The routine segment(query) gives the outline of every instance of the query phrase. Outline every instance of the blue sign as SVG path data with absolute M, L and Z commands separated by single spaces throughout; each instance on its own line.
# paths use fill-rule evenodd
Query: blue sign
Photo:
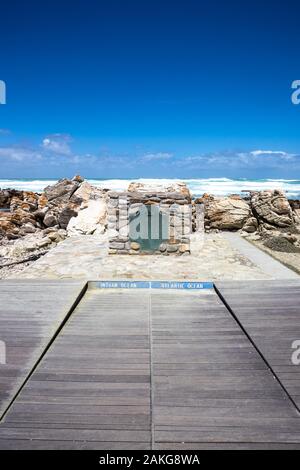
M 196 290 L 211 289 L 215 286 L 210 282 L 200 282 L 192 281 L 194 282 L 183 281 L 185 282 L 177 281 L 98 281 L 96 284 L 98 288 L 108 289 L 115 289 L 113 288 L 122 289 L 135 289 L 139 288 L 146 289 L 164 289 L 187 290 Z
M 189 290 L 193 290 L 212 289 L 213 287 L 213 283 L 207 282 L 183 282 L 177 281 L 152 281 L 151 284 L 151 288 L 156 289 L 170 289 Z
M 151 287 L 150 282 L 136 281 L 100 281 L 98 282 L 97 283 L 97 287 L 102 288 L 117 288 L 128 289 L 145 288 L 149 288 Z

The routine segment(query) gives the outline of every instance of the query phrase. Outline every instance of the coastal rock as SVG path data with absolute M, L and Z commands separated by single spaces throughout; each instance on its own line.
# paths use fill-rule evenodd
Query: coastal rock
M 81 204 L 86 200 L 87 202 L 91 190 L 88 183 L 83 182 L 83 178 L 79 176 L 75 176 L 72 180 L 66 179 L 59 180 L 56 184 L 49 186 L 45 189 L 43 197 L 40 197 L 39 202 L 39 208 L 46 212 L 44 217 L 43 222 L 46 227 L 54 226 L 58 224 L 62 229 L 66 229 L 71 218 L 77 216 Z M 82 188 L 81 193 L 80 191 L 76 197 L 75 193 Z M 39 213 L 40 217 L 42 214 L 40 211 Z
M 191 199 L 191 195 L 189 189 L 185 183 L 178 181 L 180 182 L 175 182 L 171 184 L 169 182 L 165 184 L 161 183 L 151 182 L 152 183 L 131 182 L 128 187 L 128 192 L 140 192 L 153 193 L 153 195 L 156 193 L 165 193 L 165 192 L 174 194 L 179 193 L 186 196 L 189 201 Z
M 276 227 L 286 227 L 290 226 L 294 223 L 292 210 L 284 192 L 280 190 L 269 190 L 255 193 L 252 193 L 251 198 L 251 206 L 254 214 L 261 223 L 267 222 L 266 223 Z
M 86 181 L 84 181 L 71 197 L 70 200 L 71 201 L 76 204 L 81 205 L 81 209 L 83 207 L 87 207 L 88 204 L 90 200 L 97 200 L 102 198 L 103 196 L 103 191 L 100 189 L 93 186 L 89 183 Z
M 17 240 L 12 244 L 5 245 L 0 248 L 0 257 L 8 260 L 11 262 L 16 259 L 22 258 L 35 251 L 42 249 L 48 248 L 50 249 L 52 242 L 50 238 L 42 236 L 42 231 L 38 234 L 28 234 L 21 238 Z
M 67 231 L 69 236 L 79 235 L 92 234 L 97 230 L 97 233 L 104 233 L 106 224 L 107 212 L 107 208 L 106 203 L 103 198 L 100 200 L 90 200 L 87 207 L 79 211 L 77 217 L 72 217 L 69 222 L 67 227 Z
M 12 212 L 18 209 L 20 209 L 23 211 L 32 212 L 36 210 L 38 206 L 38 197 L 35 193 L 29 192 L 23 192 L 22 194 L 17 196 L 13 196 L 10 201 L 10 211 Z
M 58 229 L 60 230 L 55 230 L 51 232 L 48 233 L 47 237 L 53 242 L 58 243 L 64 240 L 67 236 L 67 231 L 62 229 Z
M 48 204 L 48 200 L 45 194 L 44 193 L 40 195 L 39 194 L 38 201 L 38 210 L 42 210 L 46 208 Z
M 9 235 L 9 234 L 16 235 L 17 235 L 18 231 L 19 231 L 17 226 L 13 223 L 11 216 L 11 214 L 7 213 L 0 213 L 0 239 L 5 237 Z
M 14 197 L 16 197 L 22 199 L 22 195 L 23 193 L 24 192 L 13 189 L 5 189 L 1 190 L 0 188 L 0 209 L 3 208 L 10 208 L 11 199 Z
M 241 229 L 248 218 L 250 214 L 250 208 L 247 202 L 240 198 L 234 197 L 235 198 L 227 197 L 219 198 L 205 194 L 201 200 L 205 208 L 205 213 L 206 225 L 212 228 L 230 230 L 234 230 Z
M 102 196 L 102 192 L 85 182 L 82 177 L 76 176 L 72 180 L 68 179 L 59 180 L 56 184 L 46 187 L 43 194 L 37 194 L 33 192 L 10 190 L 11 189 L 0 190 L 0 234 L 0 238 L 7 238 L 13 240 L 26 235 L 40 229 L 45 229 L 57 226 L 65 230 L 71 218 L 76 216 L 82 206 L 87 206 L 90 199 L 97 199 Z M 77 196 L 73 195 L 78 191 Z M 4 208 L 6 212 L 1 211 Z
M 46 197 L 49 202 L 54 202 L 54 200 L 59 200 L 55 202 L 66 202 L 70 199 L 73 194 L 80 186 L 80 182 L 76 178 L 71 180 L 69 179 L 63 179 L 59 180 L 56 184 L 52 185 L 46 187 L 44 191 Z
M 298 225 L 300 225 L 300 209 L 295 209 L 294 211 L 294 215 L 295 223 Z
M 54 211 L 49 210 L 45 215 L 43 221 L 44 225 L 47 227 L 51 227 L 57 225 L 57 222 L 58 224 L 56 213 L 55 215 Z
M 247 219 L 242 228 L 243 231 L 249 233 L 255 233 L 258 228 L 258 222 L 256 218 L 254 217 L 249 217 L 251 218 Z
M 34 227 L 36 227 L 37 223 L 33 215 L 19 208 L 12 212 L 0 212 L 0 238 L 6 237 L 9 239 L 15 239 L 25 234 L 27 232 L 21 230 L 25 224 L 30 224 Z
M 68 205 L 64 207 L 58 212 L 58 216 L 57 218 L 60 228 L 65 229 L 67 228 L 68 224 L 72 217 L 76 217 L 78 213 L 78 208 L 79 207 L 74 204 L 70 203 Z
M 28 233 L 35 233 L 36 231 L 36 227 L 31 223 L 26 223 L 26 224 L 22 226 L 22 231 L 23 229 L 25 234 Z

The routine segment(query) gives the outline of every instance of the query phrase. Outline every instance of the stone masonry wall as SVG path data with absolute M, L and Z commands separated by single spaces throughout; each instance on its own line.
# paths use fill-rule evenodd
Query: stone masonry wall
M 163 192 L 159 193 L 133 192 L 118 192 L 110 191 L 108 194 L 108 218 L 109 254 L 130 254 L 134 255 L 141 254 L 165 254 L 163 255 L 176 254 L 180 255 L 190 253 L 190 234 L 192 230 L 192 216 L 191 199 L 187 194 Z M 138 211 L 144 210 L 150 206 L 156 206 L 162 214 L 166 216 L 168 221 L 168 238 L 160 244 L 159 248 L 153 251 L 143 251 L 138 241 L 130 240 L 129 225 L 129 219 L 132 215 L 136 215 Z

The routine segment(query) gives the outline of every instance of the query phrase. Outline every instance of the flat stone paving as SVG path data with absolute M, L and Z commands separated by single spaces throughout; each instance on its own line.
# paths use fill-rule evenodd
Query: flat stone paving
M 226 238 L 222 233 L 217 234 L 194 234 L 191 238 L 191 255 L 176 256 L 172 255 L 167 256 L 161 255 L 108 255 L 106 235 L 100 236 L 86 236 L 68 238 L 35 263 L 14 277 L 23 278 L 78 279 L 95 280 L 102 279 L 179 280 L 189 279 L 200 280 L 247 280 L 274 279 L 280 277 L 280 270 L 270 270 L 266 261 L 254 263 L 236 247 L 234 242 Z M 291 278 L 296 276 L 291 270 Z M 268 257 L 269 262 L 276 262 Z M 279 262 L 277 267 L 283 267 Z M 259 255 L 260 250 L 256 249 Z

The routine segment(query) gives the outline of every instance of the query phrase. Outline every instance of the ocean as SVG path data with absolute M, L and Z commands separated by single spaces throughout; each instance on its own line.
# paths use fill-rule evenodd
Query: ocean
M 205 193 L 210 193 L 217 196 L 225 196 L 231 194 L 243 194 L 243 191 L 253 190 L 276 189 L 281 189 L 286 191 L 287 197 L 291 199 L 300 199 L 300 180 L 272 179 L 256 179 L 258 180 L 246 179 L 212 178 L 204 179 L 148 179 L 142 178 L 140 179 L 86 179 L 93 185 L 100 188 L 106 188 L 112 190 L 125 190 L 131 181 L 166 184 L 178 181 L 184 181 L 187 185 L 194 196 L 197 197 L 201 196 Z M 0 188 L 15 188 L 13 189 L 41 192 L 47 186 L 55 183 L 58 180 L 46 179 L 0 179 Z

